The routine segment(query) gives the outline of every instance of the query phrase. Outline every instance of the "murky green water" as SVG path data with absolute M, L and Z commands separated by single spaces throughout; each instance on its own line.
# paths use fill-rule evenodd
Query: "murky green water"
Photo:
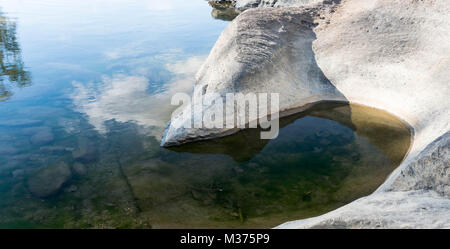
M 194 75 L 227 23 L 211 16 L 231 18 L 230 13 L 218 14 L 203 0 L 131 1 L 68 1 L 12 1 L 0 1 L 0 228 L 107 227 L 131 228 L 204 227 L 271 227 L 290 220 L 314 216 L 336 208 L 374 191 L 401 161 L 409 149 L 410 135 L 408 127 L 387 113 L 360 106 L 334 103 L 320 104 L 306 112 L 281 119 L 280 137 L 270 141 L 259 140 L 259 130 L 248 130 L 229 137 L 168 149 L 158 147 L 162 131 L 171 114 L 170 97 L 177 92 L 191 92 Z

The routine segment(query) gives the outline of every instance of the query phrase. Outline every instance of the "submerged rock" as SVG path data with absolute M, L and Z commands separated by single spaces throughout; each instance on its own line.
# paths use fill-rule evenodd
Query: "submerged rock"
M 30 192 L 34 195 L 42 198 L 50 196 L 58 192 L 63 185 L 65 183 L 69 180 L 72 174 L 68 165 L 64 162 L 61 162 L 45 167 L 41 169 L 29 178 L 27 182 Z
M 69 193 L 74 192 L 78 190 L 78 187 L 75 185 L 70 185 L 70 186 L 64 189 L 64 191 Z
M 12 155 L 17 154 L 20 150 L 10 145 L 4 144 L 0 144 L 0 155 Z
M 81 176 L 86 174 L 87 173 L 87 169 L 85 165 L 81 163 L 77 162 L 73 164 L 72 167 L 74 173 Z
M 53 141 L 54 140 L 54 136 L 50 129 L 43 129 L 39 131 L 30 138 L 30 142 L 35 145 L 44 145 L 49 143 Z
M 16 169 L 18 170 L 14 170 L 12 173 L 13 178 L 18 178 L 23 176 L 25 171 L 22 169 Z
M 78 147 L 74 150 L 72 151 L 72 155 L 75 160 L 85 163 L 90 163 L 96 160 L 98 155 L 98 150 L 96 146 L 95 147 L 95 143 L 88 138 L 84 137 L 79 137 L 78 140 Z
M 26 127 L 39 125 L 43 122 L 39 120 L 27 119 L 14 119 L 10 120 L 0 120 L 0 128 L 1 126 L 10 127 Z

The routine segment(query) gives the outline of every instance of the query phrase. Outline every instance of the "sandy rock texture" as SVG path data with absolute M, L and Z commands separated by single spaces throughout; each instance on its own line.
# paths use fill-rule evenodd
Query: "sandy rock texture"
M 221 95 L 231 92 L 276 92 L 280 94 L 280 109 L 285 114 L 304 109 L 316 102 L 334 100 L 357 103 L 387 111 L 409 123 L 413 131 L 414 140 L 407 157 L 375 193 L 322 216 L 310 219 L 283 224 L 278 228 L 308 228 L 312 227 L 355 228 L 450 227 L 449 180 L 449 171 L 450 91 L 450 6 L 446 0 L 386 0 L 270 1 L 236 0 L 235 6 L 242 9 L 256 7 L 243 12 L 224 30 L 198 74 L 193 94 L 217 93 Z M 236 132 L 236 129 L 193 129 L 175 128 L 176 124 L 187 122 L 180 113 L 168 124 L 162 142 L 162 146 L 167 146 L 227 135 Z

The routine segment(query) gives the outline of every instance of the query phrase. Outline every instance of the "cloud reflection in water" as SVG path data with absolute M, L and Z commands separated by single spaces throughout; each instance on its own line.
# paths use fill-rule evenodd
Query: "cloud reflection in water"
M 71 97 L 77 111 L 87 115 L 89 123 L 102 133 L 106 132 L 105 122 L 109 120 L 114 120 L 118 122 L 134 122 L 139 125 L 156 128 L 155 136 L 161 136 L 163 128 L 170 118 L 172 112 L 176 107 L 170 104 L 171 97 L 176 93 L 182 92 L 187 93 L 191 93 L 195 80 L 195 74 L 203 62 L 205 58 L 204 56 L 194 56 L 184 61 L 180 61 L 166 65 L 167 70 L 175 75 L 170 82 L 161 86 L 159 91 L 152 93 L 148 93 L 148 88 L 151 83 L 147 77 L 136 75 L 116 74 L 111 77 L 104 76 L 101 83 L 95 83 L 83 84 L 79 82 L 73 82 L 74 90 Z

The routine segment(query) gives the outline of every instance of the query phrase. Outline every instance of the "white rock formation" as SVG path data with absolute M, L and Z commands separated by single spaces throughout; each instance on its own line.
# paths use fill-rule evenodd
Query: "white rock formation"
M 375 193 L 322 216 L 283 224 L 278 228 L 299 228 L 322 227 L 357 228 L 450 227 L 450 162 L 449 158 L 450 136 L 450 21 L 450 6 L 446 0 L 386 0 L 283 1 L 254 1 L 236 0 L 236 7 L 243 6 L 244 2 L 258 2 L 253 7 L 272 5 L 263 3 L 274 2 L 273 6 L 290 3 L 296 6 L 304 2 L 309 2 L 302 7 L 260 8 L 246 10 L 229 25 L 218 40 L 207 60 L 198 73 L 193 94 L 239 92 L 280 92 L 280 108 L 286 113 L 306 108 L 312 103 L 329 100 L 341 100 L 386 110 L 410 124 L 414 132 L 414 139 L 410 151 L 404 161 Z M 175 129 L 174 125 L 186 122 L 180 114 L 168 125 L 162 143 L 165 146 L 226 135 L 237 131 L 230 129 Z

